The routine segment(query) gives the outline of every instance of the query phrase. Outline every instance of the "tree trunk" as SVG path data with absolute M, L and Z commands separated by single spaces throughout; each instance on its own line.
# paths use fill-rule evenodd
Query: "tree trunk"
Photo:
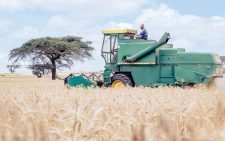
M 52 80 L 55 80 L 56 78 L 56 67 L 55 60 L 52 60 Z

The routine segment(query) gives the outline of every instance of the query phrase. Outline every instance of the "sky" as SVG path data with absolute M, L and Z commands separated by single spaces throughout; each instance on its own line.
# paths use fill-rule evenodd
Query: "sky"
M 204 0 L 181 0 L 177 1 L 173 0 L 112 0 L 108 1 L 104 0 L 6 0 L 0 0 L 0 69 L 0 73 L 4 73 L 8 72 L 6 65 L 12 63 L 8 61 L 8 53 L 14 48 L 20 47 L 23 43 L 31 39 L 36 38 L 49 36 L 53 37 L 57 37 L 69 35 L 79 36 L 83 37 L 83 40 L 89 40 L 93 42 L 92 46 L 94 47 L 93 58 L 82 63 L 80 62 L 74 62 L 74 66 L 69 70 L 65 70 L 70 72 L 91 71 L 99 71 L 104 69 L 104 61 L 101 56 L 101 46 L 103 34 L 100 32 L 104 29 L 116 29 L 131 28 L 139 30 L 139 25 L 144 23 L 149 34 L 149 38 L 157 40 L 162 36 L 164 32 L 169 32 L 171 35 L 170 43 L 174 44 L 174 47 L 180 48 L 184 48 L 189 52 L 206 52 L 215 53 L 225 56 L 225 7 L 224 9 L 225 1 L 223 0 L 216 0 L 212 1 Z M 19 63 L 24 67 L 18 71 L 20 72 L 28 71 L 23 61 Z

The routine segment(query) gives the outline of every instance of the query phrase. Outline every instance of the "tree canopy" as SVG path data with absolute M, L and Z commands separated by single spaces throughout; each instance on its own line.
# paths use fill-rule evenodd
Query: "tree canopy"
M 27 68 L 33 71 L 31 72 L 35 75 L 39 78 L 40 78 L 44 75 L 48 74 L 52 68 L 52 65 L 46 64 L 32 64 L 31 66 L 30 64 Z
M 16 72 L 16 68 L 17 69 L 21 67 L 20 65 L 12 64 L 11 65 L 7 65 L 7 67 L 12 74 Z
M 21 60 L 26 61 L 24 60 L 29 61 L 33 64 L 47 64 L 51 65 L 52 77 L 53 81 L 56 77 L 56 69 L 59 68 L 70 68 L 73 64 L 73 62 L 77 60 L 80 61 L 84 61 L 84 59 L 92 57 L 91 52 L 95 49 L 89 45 L 91 45 L 91 41 L 82 41 L 82 37 L 68 36 L 64 36 L 66 37 L 55 38 L 49 37 L 34 39 L 24 43 L 21 47 L 13 49 L 10 53 L 9 56 L 9 60 L 13 60 L 15 62 L 14 63 L 19 61 Z

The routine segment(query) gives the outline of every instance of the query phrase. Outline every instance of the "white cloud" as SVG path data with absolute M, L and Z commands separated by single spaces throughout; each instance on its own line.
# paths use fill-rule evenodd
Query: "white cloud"
M 142 6 L 150 2 L 147 0 L 112 0 L 108 1 L 104 0 L 66 0 L 68 1 L 62 0 L 6 0 L 8 1 L 3 0 L 1 1 L 0 2 L 0 11 L 7 11 L 14 12 L 20 10 L 40 10 L 68 12 L 77 17 L 84 15 L 90 17 L 114 16 L 129 15 L 131 15 L 142 8 Z
M 31 39 L 32 38 L 36 38 L 46 36 L 58 36 L 71 35 L 80 36 L 87 40 L 93 41 L 94 44 L 100 44 L 102 41 L 102 35 L 101 31 L 104 29 L 118 29 L 129 28 L 133 28 L 133 24 L 124 22 L 119 22 L 119 23 L 111 21 L 107 23 L 101 24 L 100 24 L 96 22 L 92 22 L 88 20 L 79 20 L 67 17 L 60 15 L 56 15 L 51 17 L 50 18 L 46 23 L 45 25 L 37 27 L 33 26 L 25 26 L 19 29 L 12 32 L 11 36 L 16 39 L 27 40 Z
M 105 26 L 104 24 L 104 29 L 126 29 L 127 28 L 132 29 L 133 28 L 133 24 L 131 23 L 119 22 L 119 23 L 111 21 L 112 22 L 108 22 Z
M 221 17 L 217 16 L 209 18 L 206 18 L 193 15 L 182 15 L 177 11 L 168 7 L 167 5 L 163 4 L 155 8 L 140 10 L 142 6 L 146 1 L 130 0 L 132 1 L 124 0 L 125 1 L 114 0 L 110 2 L 102 0 L 92 0 L 94 1 L 82 0 L 70 1 L 66 2 L 61 0 L 45 0 L 45 5 L 40 5 L 44 0 L 23 0 L 7 0 L 10 1 L 18 2 L 22 3 L 14 7 L 9 1 L 8 6 L 15 10 L 32 9 L 48 9 L 53 10 L 60 9 L 69 13 L 66 14 L 51 16 L 46 23 L 39 26 L 27 25 L 11 32 L 11 36 L 16 40 L 21 40 L 20 44 L 32 38 L 36 38 L 44 36 L 54 36 L 75 35 L 84 37 L 84 40 L 88 40 L 92 41 L 95 48 L 94 56 L 95 60 L 91 60 L 84 63 L 75 62 L 75 66 L 71 71 L 77 71 L 86 70 L 95 71 L 103 69 L 104 63 L 100 53 L 102 40 L 103 34 L 102 36 L 101 30 L 105 29 L 138 28 L 141 23 L 145 24 L 151 38 L 158 40 L 164 32 L 170 32 L 172 38 L 170 42 L 174 44 L 174 47 L 180 48 L 184 48 L 188 51 L 211 52 L 220 53 L 220 55 L 225 55 L 225 48 L 224 50 L 225 40 L 224 34 L 225 32 L 225 17 Z M 131 15 L 135 10 L 140 12 L 137 17 L 133 17 L 135 20 L 129 23 L 123 21 L 119 22 L 115 22 L 113 19 L 103 23 L 110 16 L 127 15 L 130 11 Z M 88 18 L 77 18 L 74 16 L 82 14 L 80 15 L 88 15 Z M 0 9 L 4 2 L 0 1 Z M 89 20 L 89 15 L 96 18 L 90 19 Z M 99 22 L 99 16 L 102 16 L 101 20 Z M 79 8 L 74 9 L 74 5 Z M 136 6 L 135 3 L 139 3 Z M 0 26 L 1 28 L 1 21 Z
M 182 47 L 181 48 L 189 49 L 194 46 L 194 42 L 193 44 L 194 41 L 190 41 L 186 39 L 186 40 L 183 39 L 179 40 L 181 39 L 176 39 L 171 42 L 173 43 L 175 48 L 177 47 L 178 48 Z
M 27 40 L 33 38 L 39 37 L 43 35 L 42 34 L 40 30 L 38 28 L 30 26 L 26 26 L 18 30 L 13 32 L 11 36 L 14 38 L 20 39 L 22 40 L 26 39 Z
M 164 32 L 171 32 L 172 41 L 170 41 L 174 43 L 174 47 L 183 47 L 190 51 L 209 52 L 219 53 L 225 55 L 225 39 L 224 35 L 225 31 L 225 17 L 216 17 L 206 18 L 193 15 L 183 15 L 175 10 L 170 8 L 167 5 L 163 4 L 158 7 L 158 8 L 154 9 L 150 8 L 142 11 L 135 21 L 135 25 L 140 25 L 138 24 L 144 23 L 148 29 L 150 37 L 158 39 Z

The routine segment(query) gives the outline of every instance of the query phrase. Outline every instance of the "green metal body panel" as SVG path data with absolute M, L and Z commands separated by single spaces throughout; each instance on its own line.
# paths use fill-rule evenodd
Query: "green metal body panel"
M 105 68 L 103 75 L 103 80 L 104 78 L 103 82 L 104 80 L 104 85 L 107 86 L 111 84 L 111 73 L 113 70 L 111 69 L 113 69 L 110 65 L 106 65 Z
M 221 59 L 218 55 L 207 53 L 185 52 L 185 49 L 181 48 L 173 48 L 173 44 L 168 44 L 165 42 L 160 42 L 166 37 L 162 37 L 162 38 L 159 42 L 152 40 L 128 39 L 118 39 L 118 52 L 116 55 L 116 62 L 106 65 L 104 75 L 105 77 L 104 82 L 107 87 L 111 83 L 112 83 L 110 78 L 115 74 L 119 73 L 123 73 L 129 75 L 132 79 L 136 86 L 147 86 L 164 84 L 185 83 L 195 84 L 198 83 L 208 83 L 215 77 L 222 77 L 222 63 Z
M 126 54 L 126 56 L 130 56 L 136 53 L 141 50 L 145 49 L 152 44 L 156 44 L 156 41 L 152 41 L 138 40 L 132 40 L 134 41 L 130 40 L 119 40 L 118 46 L 119 44 L 118 53 L 118 62 L 116 63 L 121 64 L 126 63 L 123 60 L 123 58 Z M 144 62 L 151 63 L 155 63 L 156 56 L 154 55 L 156 54 L 150 54 L 142 58 L 138 61 L 139 63 Z
M 148 86 L 153 85 L 159 83 L 160 83 L 159 78 L 160 67 L 156 65 L 119 65 L 120 71 L 116 73 L 131 73 L 134 83 L 135 81 L 135 86 Z
M 145 49 L 141 50 L 136 53 L 132 55 L 126 56 L 126 55 L 123 57 L 123 61 L 128 62 L 135 62 L 139 60 L 145 56 L 149 56 L 150 54 L 154 54 L 151 52 L 155 52 L 156 49 L 165 44 L 166 44 L 170 37 L 169 33 L 165 33 L 162 38 L 161 38 L 159 42 L 152 44 L 151 44 L 147 47 Z

